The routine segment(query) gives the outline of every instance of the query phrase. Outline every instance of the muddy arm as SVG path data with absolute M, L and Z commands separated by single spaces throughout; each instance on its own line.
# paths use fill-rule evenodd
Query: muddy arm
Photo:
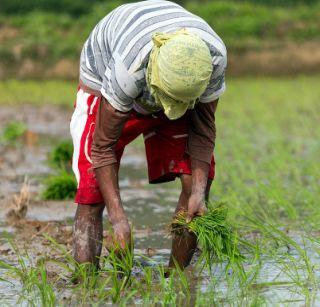
M 188 219 L 190 220 L 194 215 L 201 214 L 205 211 L 204 201 L 205 199 L 205 193 L 208 179 L 208 175 L 215 142 L 216 133 L 215 120 L 215 112 L 217 107 L 218 99 L 210 103 L 199 103 L 195 109 L 191 114 L 191 123 L 189 133 L 188 146 L 187 151 L 191 158 L 192 170 L 192 187 L 191 194 L 188 205 Z
M 113 226 L 116 241 L 118 242 L 123 249 L 130 241 L 130 228 L 122 204 L 120 196 L 118 180 L 118 167 L 115 152 L 115 147 L 120 137 L 123 128 L 126 122 L 129 117 L 129 113 L 124 113 L 115 109 L 102 97 L 97 115 L 96 125 L 94 134 L 91 155 L 95 174 L 98 181 L 100 190 L 104 199 L 108 212 L 109 219 Z

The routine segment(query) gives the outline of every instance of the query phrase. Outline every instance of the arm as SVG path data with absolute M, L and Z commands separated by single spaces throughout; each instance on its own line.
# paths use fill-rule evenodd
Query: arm
M 206 210 L 204 205 L 205 199 L 205 192 L 207 184 L 210 165 L 216 137 L 215 116 L 215 112 L 217 107 L 218 99 L 209 103 L 199 103 L 195 109 L 191 113 L 191 120 L 187 151 L 191 158 L 192 174 L 192 186 L 191 195 L 188 204 L 188 218 L 189 222 L 195 215 L 201 215 Z
M 121 201 L 118 182 L 118 170 L 117 161 L 115 153 L 115 147 L 120 137 L 123 128 L 128 118 L 130 113 L 124 113 L 117 110 L 108 103 L 104 97 L 102 97 L 97 114 L 96 126 L 94 131 L 91 155 L 93 163 L 93 167 L 99 186 L 102 195 L 107 208 L 109 219 L 113 226 L 115 238 L 120 247 L 124 248 L 126 244 L 130 244 L 130 228 Z

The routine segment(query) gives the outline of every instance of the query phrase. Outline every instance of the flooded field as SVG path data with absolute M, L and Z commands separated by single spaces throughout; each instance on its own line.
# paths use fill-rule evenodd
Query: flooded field
M 72 246 L 72 224 L 76 207 L 72 201 L 44 201 L 41 196 L 43 180 L 53 172 L 47 162 L 48 154 L 59 141 L 69 138 L 68 124 L 72 112 L 70 108 L 49 105 L 43 106 L 23 105 L 6 107 L 1 105 L 0 122 L 0 132 L 10 120 L 25 122 L 27 130 L 15 146 L 0 146 L 0 305 L 21 304 L 39 306 L 100 304 L 111 302 L 122 304 L 207 306 L 218 305 L 263 306 L 269 305 L 316 306 L 320 304 L 319 287 L 320 273 L 320 220 L 319 197 L 320 174 L 319 159 L 320 153 L 319 110 L 320 92 L 314 79 L 276 81 L 270 80 L 236 80 L 232 82 L 217 112 L 218 140 L 216 151 L 217 167 L 217 179 L 212 188 L 211 202 L 225 202 L 229 209 L 229 219 L 245 243 L 239 245 L 246 258 L 241 269 L 222 263 L 215 263 L 211 272 L 207 271 L 199 272 L 199 268 L 192 266 L 183 274 L 177 274 L 166 280 L 161 275 L 162 266 L 167 263 L 171 244 L 167 226 L 170 222 L 179 193 L 179 181 L 156 186 L 148 184 L 144 150 L 141 139 L 128 147 L 122 162 L 120 179 L 121 193 L 124 205 L 134 229 L 135 247 L 135 261 L 129 285 L 112 279 L 107 269 L 95 277 L 95 286 L 86 284 L 75 285 L 70 282 L 72 262 L 70 258 Z M 28 193 L 29 201 L 26 215 L 17 220 L 7 219 L 7 213 L 14 202 L 14 195 L 19 195 L 26 177 L 29 183 Z M 295 98 L 302 94 L 304 99 L 303 104 Z M 248 81 L 252 90 L 246 88 Z
M 17 246 L 22 249 L 26 248 L 30 257 L 34 259 L 45 256 L 54 257 L 58 255 L 41 235 L 45 233 L 52 237 L 59 243 L 66 245 L 69 250 L 72 246 L 72 227 L 76 206 L 72 200 L 64 201 L 44 201 L 39 198 L 39 192 L 43 189 L 42 185 L 43 179 L 52 172 L 47 162 L 48 155 L 54 144 L 60 140 L 69 138 L 68 122 L 72 111 L 57 107 L 41 108 L 27 106 L 23 110 L 15 108 L 2 108 L 0 121 L 3 129 L 8 119 L 14 119 L 27 123 L 28 129 L 20 144 L 16 146 L 1 148 L 1 154 L 0 221 L 1 244 L 0 249 L 0 260 L 17 262 L 16 254 L 6 239 L 5 233 L 16 239 Z M 120 184 L 126 211 L 134 226 L 135 244 L 138 253 L 152 255 L 160 262 L 168 261 L 170 242 L 167 227 L 174 210 L 179 193 L 177 185 L 165 185 L 158 188 L 148 187 L 147 173 L 143 148 L 133 146 L 128 149 L 123 158 Z M 18 195 L 26 176 L 30 179 L 30 201 L 26 217 L 18 222 L 10 223 L 6 217 L 14 195 Z M 0 289 L 0 296 L 5 302 L 16 301 L 19 288 L 12 287 L 10 284 L 2 283 Z

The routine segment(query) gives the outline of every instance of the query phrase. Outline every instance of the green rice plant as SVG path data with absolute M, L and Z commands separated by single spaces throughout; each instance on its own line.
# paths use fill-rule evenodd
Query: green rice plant
M 47 200 L 51 199 L 55 200 L 70 199 L 74 198 L 76 192 L 77 186 L 76 180 L 75 179 L 73 175 L 64 170 L 61 170 L 58 175 L 53 175 L 46 179 L 44 183 L 45 183 L 45 187 L 42 193 L 42 197 Z
M 196 293 L 195 304 L 193 305 L 197 307 L 208 306 L 220 306 L 220 305 L 216 297 L 216 291 L 209 289 L 209 291 L 204 292 L 199 289 L 198 289 Z
M 104 257 L 104 266 L 101 270 L 105 272 L 111 277 L 111 283 L 112 287 L 109 293 L 113 303 L 119 303 L 121 296 L 125 292 L 127 292 L 129 287 L 132 283 L 132 272 L 134 256 L 134 249 L 133 244 L 124 248 L 122 248 L 117 244 L 115 239 L 113 239 L 114 248 L 108 248 L 108 253 L 107 257 Z M 129 295 L 130 296 L 134 295 L 132 290 Z M 133 236 L 130 241 L 133 242 Z M 130 299 L 128 296 L 127 298 L 129 301 Z M 131 236 L 134 234 L 131 232 Z
M 183 302 L 189 304 L 191 298 L 190 293 L 190 287 L 188 279 L 186 275 L 185 271 L 181 270 L 181 269 L 177 263 L 175 263 L 176 270 L 173 272 L 175 273 L 177 282 L 176 282 L 178 293 L 178 305 L 181 306 Z
M 186 217 L 185 212 L 179 212 L 171 225 L 171 232 L 178 233 L 185 229 L 195 234 L 198 242 L 202 250 L 202 257 L 199 258 L 205 260 L 205 267 L 210 268 L 215 260 L 221 261 L 236 262 L 243 260 L 244 258 L 240 252 L 237 243 L 237 235 L 232 228 L 230 224 L 226 221 L 228 209 L 224 206 L 213 207 L 213 205 L 209 205 L 207 213 L 202 216 L 196 217 L 188 223 L 186 221 Z
M 153 284 L 153 270 L 151 267 L 147 266 L 143 267 L 145 266 L 140 265 L 140 268 L 143 275 L 143 279 L 142 277 L 140 284 L 139 282 L 138 288 L 140 292 L 142 297 L 143 305 L 148 306 L 149 306 L 152 300 Z
M 318 278 L 316 274 L 316 263 L 313 262 L 309 255 L 311 249 L 304 236 L 300 237 L 300 234 L 290 235 L 285 229 L 279 229 L 279 225 L 274 225 L 258 219 L 254 222 L 262 235 L 263 239 L 269 244 L 265 246 L 265 249 L 259 252 L 263 255 L 265 259 L 269 259 L 273 264 L 279 270 L 280 274 L 288 278 L 288 280 L 279 282 L 285 283 L 288 290 L 294 294 L 298 294 L 304 298 L 307 306 L 312 306 L 316 296 L 318 285 Z M 276 278 L 269 286 L 277 283 Z
M 314 287 L 316 287 L 318 281 L 315 275 L 314 269 L 314 265 L 311 260 L 308 254 L 306 245 L 305 238 L 302 238 L 302 242 L 300 243 L 297 242 L 297 238 L 294 239 L 289 236 L 286 232 L 279 229 L 274 225 L 260 221 L 255 221 L 260 228 L 265 234 L 265 236 L 270 236 L 274 240 L 278 242 L 278 247 L 285 246 L 287 250 L 294 250 L 297 254 L 295 257 L 287 253 L 285 258 L 280 258 L 279 263 L 285 264 L 286 269 L 284 270 L 285 274 L 289 275 L 293 281 L 300 286 L 304 283 L 307 283 Z M 303 270 L 298 273 L 297 267 L 294 263 L 299 264 L 299 268 L 303 267 Z M 288 261 L 292 266 L 288 266 L 287 265 Z M 294 276 L 299 277 L 294 279 Z M 293 269 L 290 271 L 290 267 Z
M 84 305 L 89 303 L 96 304 L 105 302 L 110 298 L 110 294 L 107 289 L 111 283 L 111 276 L 102 276 L 103 272 L 101 271 L 94 265 L 87 263 L 80 264 L 75 261 L 71 253 L 63 245 L 58 243 L 51 237 L 46 234 L 43 235 L 57 252 L 62 255 L 61 260 L 50 259 L 48 262 L 52 263 L 63 269 L 63 274 L 62 279 L 70 280 L 72 287 L 72 292 L 78 297 L 76 304 Z
M 74 292 L 78 294 L 79 298 L 78 301 L 80 305 L 84 305 L 89 302 L 93 301 L 95 297 L 97 289 L 101 287 L 99 285 L 101 280 L 100 273 L 96 266 L 90 263 L 83 263 L 81 264 L 76 264 L 75 270 L 73 276 L 72 274 L 73 281 L 76 285 Z M 109 282 L 109 280 L 106 281 Z
M 57 251 L 63 254 L 63 261 L 49 260 L 65 269 L 68 274 L 70 279 L 70 272 L 71 274 L 71 281 L 76 285 L 73 290 L 79 298 L 78 302 L 84 305 L 88 303 L 95 303 L 93 304 L 103 303 L 110 300 L 114 303 L 122 303 L 129 301 L 133 295 L 134 296 L 137 291 L 134 287 L 129 287 L 133 281 L 131 274 L 133 263 L 133 247 L 127 248 L 120 252 L 117 248 L 110 250 L 108 256 L 100 258 L 100 269 L 89 263 L 80 264 L 75 261 L 70 253 L 66 250 L 64 246 L 58 243 L 48 235 L 43 235 L 53 246 Z
M 15 145 L 18 139 L 26 132 L 27 128 L 24 122 L 16 121 L 9 121 L 4 128 L 2 135 L 0 137 L 0 144 L 4 144 Z
M 69 140 L 64 140 L 56 145 L 53 149 L 49 156 L 49 165 L 54 168 L 59 169 L 61 169 L 60 168 L 69 170 L 71 168 L 71 164 L 73 152 L 73 145 L 71 141 Z
M 28 302 L 28 306 L 56 306 L 57 299 L 52 285 L 49 281 L 45 264 L 45 261 L 42 259 L 35 264 L 33 263 L 31 258 L 26 251 L 22 254 L 21 252 L 13 241 L 9 241 L 9 242 L 17 257 L 17 264 L 10 264 L 4 261 L 0 260 L 0 268 L 6 269 L 7 273 L 21 282 L 22 286 L 18 303 Z
M 159 275 L 159 285 L 160 287 L 159 292 L 160 292 L 156 302 L 158 301 L 160 303 L 164 306 L 176 306 L 176 301 L 178 296 L 177 293 L 175 285 L 176 285 L 175 274 L 175 272 L 174 272 L 168 276 L 170 277 L 166 278 L 165 275 L 166 270 L 162 265 L 158 265 L 156 269 Z
M 131 273 L 133 266 L 133 248 L 127 247 L 124 249 L 115 249 L 109 250 L 109 255 L 105 258 L 107 263 L 111 264 L 112 268 L 112 272 L 113 272 L 117 273 L 118 277 L 123 278 L 127 280 L 127 283 L 130 279 Z

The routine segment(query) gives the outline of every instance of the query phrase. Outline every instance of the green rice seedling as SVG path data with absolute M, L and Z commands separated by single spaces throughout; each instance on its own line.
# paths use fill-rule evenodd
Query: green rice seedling
M 73 175 L 64 170 L 61 170 L 58 175 L 55 175 L 51 176 L 45 180 L 45 187 L 42 193 L 42 197 L 47 200 L 52 199 L 57 200 L 66 199 L 70 199 L 74 198 L 76 192 L 77 186 L 76 180 L 75 179 Z
M 220 305 L 216 298 L 216 291 L 208 291 L 204 292 L 199 289 L 198 290 L 196 294 L 195 302 L 194 306 L 198 307 L 207 306 L 218 306 Z
M 142 278 L 140 283 L 138 284 L 138 288 L 141 294 L 143 305 L 148 306 L 149 306 L 152 300 L 153 282 L 153 269 L 150 267 L 144 267 L 141 265 L 140 264 L 140 268 L 143 274 L 143 278 Z
M 165 276 L 165 269 L 162 265 L 158 265 L 157 269 L 159 276 L 159 287 L 160 285 L 159 293 L 160 291 L 158 298 L 155 298 L 155 302 L 159 302 L 164 306 L 175 306 L 176 304 L 177 297 L 177 293 L 175 289 L 175 272 L 172 272 L 167 279 Z
M 145 284 L 145 292 L 147 293 L 149 292 L 150 294 L 152 287 L 152 282 L 153 272 L 151 267 L 144 267 L 144 269 L 141 265 L 141 268 L 143 272 L 144 278 L 143 280 Z
M 93 265 L 88 263 L 80 264 L 75 261 L 72 256 L 62 245 L 58 243 L 52 238 L 46 235 L 44 235 L 53 245 L 55 248 L 63 254 L 65 263 L 60 261 L 51 261 L 65 269 L 69 273 L 71 273 L 71 279 L 76 285 L 73 289 L 79 299 L 79 303 L 86 304 L 90 302 L 95 304 L 107 302 L 111 301 L 118 304 L 129 301 L 136 293 L 138 291 L 133 287 L 129 287 L 132 283 L 131 273 L 133 265 L 133 247 L 124 250 L 120 252 L 117 248 L 110 250 L 108 256 L 100 258 L 100 269 Z
M 244 259 L 239 250 L 237 244 L 237 235 L 233 230 L 231 226 L 226 219 L 228 209 L 224 206 L 213 207 L 213 206 L 209 204 L 207 213 L 202 216 L 196 217 L 189 223 L 186 222 L 186 216 L 184 212 L 178 214 L 171 225 L 171 232 L 180 233 L 184 228 L 196 235 L 198 242 L 202 250 L 202 257 L 199 258 L 205 259 L 205 267 L 210 268 L 215 260 L 221 261 L 236 262 Z
M 3 144 L 16 145 L 17 140 L 26 132 L 27 128 L 25 124 L 25 123 L 18 121 L 9 121 L 4 128 L 2 135 L 0 137 L 0 144 Z
M 241 270 L 240 274 L 232 274 L 235 276 L 240 277 L 239 279 L 239 283 L 242 289 L 245 291 L 249 288 L 256 282 L 261 271 L 262 265 L 262 261 L 261 256 L 263 252 L 258 242 L 257 242 L 251 250 L 250 255 L 248 255 L 246 260 L 250 263 L 250 266 L 245 269 L 247 270 Z M 236 270 L 240 267 L 232 265 L 232 269 L 233 268 L 235 272 L 239 272 Z
M 157 265 L 154 269 L 158 276 L 158 282 L 154 286 L 151 293 L 159 292 L 158 298 L 153 301 L 153 303 L 159 302 L 165 306 L 175 306 L 190 305 L 191 298 L 190 281 L 187 275 L 187 272 L 182 270 L 174 259 L 176 269 L 171 271 L 169 275 L 167 275 L 167 268 L 162 265 Z
M 75 274 L 71 277 L 75 280 L 76 277 L 77 286 L 74 290 L 78 297 L 79 297 L 78 302 L 81 305 L 85 305 L 85 304 L 94 300 L 96 292 L 96 288 L 99 287 L 99 278 L 100 280 L 99 272 L 96 266 L 90 263 L 85 263 L 81 264 L 77 264 L 75 270 Z
M 65 140 L 56 145 L 53 149 L 49 156 L 49 165 L 54 168 L 58 169 L 62 168 L 63 169 L 70 170 L 71 168 L 71 164 L 73 152 L 73 145 L 71 141 L 67 140 Z
M 33 280 L 36 291 L 36 297 L 39 297 L 42 306 L 55 306 L 56 304 L 56 297 L 54 289 L 50 282 L 49 282 L 46 268 L 45 263 L 45 261 L 41 260 L 36 266 L 36 273 L 34 276 L 34 280 Z
M 21 282 L 22 286 L 18 303 L 28 302 L 28 306 L 56 306 L 57 299 L 52 285 L 48 279 L 47 272 L 44 260 L 40 260 L 38 263 L 34 264 L 31 258 L 26 251 L 23 255 L 13 241 L 9 241 L 9 242 L 17 257 L 17 264 L 9 264 L 4 261 L 0 260 L 0 268 L 6 269 L 8 273 Z
M 178 305 L 180 306 L 182 305 L 182 301 L 186 303 L 189 303 L 190 301 L 190 286 L 186 274 L 184 270 L 183 272 L 177 263 L 175 263 L 176 270 L 175 270 L 177 282 L 176 282 L 179 293 L 178 302 L 179 300 Z
M 116 246 L 112 249 L 109 250 L 109 254 L 105 259 L 106 266 L 102 269 L 106 272 L 111 276 L 111 281 L 112 287 L 110 293 L 112 298 L 112 302 L 115 303 L 119 302 L 124 291 L 130 286 L 132 282 L 132 278 L 131 274 L 133 266 L 133 256 L 134 254 L 133 245 L 131 246 L 127 246 L 124 250 Z
M 274 266 L 278 268 L 282 275 L 286 276 L 289 279 L 286 282 L 288 290 L 294 294 L 298 294 L 304 297 L 307 306 L 311 305 L 315 298 L 316 292 L 318 288 L 318 280 L 315 269 L 315 265 L 311 260 L 308 254 L 309 246 L 307 245 L 304 237 L 298 238 L 297 233 L 293 239 L 287 232 L 279 229 L 279 226 L 273 225 L 260 220 L 256 220 L 257 227 L 259 228 L 264 238 L 268 239 L 269 243 L 274 244 L 275 248 L 270 248 L 263 251 L 265 257 L 272 259 Z
M 132 279 L 131 289 L 137 290 L 136 299 L 139 297 L 144 306 L 164 305 L 165 306 L 181 306 L 185 304 L 190 305 L 191 295 L 189 280 L 187 273 L 179 268 L 171 272 L 171 273 L 167 278 L 166 276 L 167 268 L 161 264 L 155 263 L 151 266 L 144 266 L 141 261 L 136 260 L 135 265 L 142 274 L 142 277 L 138 279 Z M 152 259 L 144 255 L 139 255 L 139 259 L 144 259 L 151 263 L 154 261 Z
M 48 261 L 62 268 L 66 273 L 63 277 L 63 279 L 69 279 L 73 285 L 72 290 L 75 294 L 77 298 L 77 303 L 84 305 L 90 303 L 102 303 L 107 301 L 110 297 L 110 293 L 106 289 L 111 283 L 111 276 L 104 277 L 103 274 L 104 272 L 99 270 L 96 266 L 88 263 L 80 264 L 76 262 L 70 252 L 62 245 L 57 242 L 51 237 L 45 234 L 43 236 L 52 244 L 53 248 L 63 256 L 61 261 L 55 260 L 50 260 Z
M 281 258 L 279 259 L 280 263 L 284 263 L 286 261 L 291 262 L 291 264 L 300 262 L 299 267 L 301 267 L 302 264 L 303 270 L 298 274 L 293 273 L 292 277 L 295 275 L 299 276 L 298 280 L 296 279 L 298 285 L 303 277 L 305 282 L 307 282 L 314 287 L 317 287 L 317 279 L 315 275 L 314 269 L 314 265 L 311 261 L 309 255 L 308 257 L 307 248 L 305 245 L 305 240 L 306 239 L 302 238 L 302 245 L 292 238 L 284 231 L 279 230 L 276 226 L 257 221 L 261 230 L 265 232 L 265 235 L 269 236 L 273 239 L 277 241 L 279 246 L 284 246 L 288 249 L 294 250 L 297 254 L 298 258 L 286 253 L 284 260 Z M 291 268 L 298 273 L 296 265 L 292 265 Z M 285 271 L 286 274 L 291 274 L 288 266 Z
M 133 265 L 133 247 L 127 247 L 124 249 L 116 248 L 109 250 L 109 254 L 106 258 L 106 261 L 110 263 L 113 267 L 114 271 L 118 273 L 119 277 L 128 279 L 129 280 L 130 278 Z

